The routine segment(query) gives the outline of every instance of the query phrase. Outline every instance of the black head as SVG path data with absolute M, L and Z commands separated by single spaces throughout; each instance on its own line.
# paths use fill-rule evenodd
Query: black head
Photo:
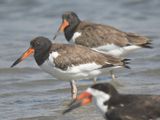
M 33 53 L 36 61 L 38 65 L 40 65 L 48 58 L 49 54 L 49 50 L 52 44 L 50 40 L 47 38 L 39 36 L 39 37 L 34 38 L 30 43 L 30 47 L 27 51 L 22 54 L 20 58 L 19 58 L 13 63 L 11 67 L 13 67 L 20 62 L 29 56 Z
M 114 86 L 108 83 L 101 83 L 93 85 L 92 84 L 91 88 L 101 91 L 110 95 L 118 94 L 117 90 L 114 88 Z
M 50 40 L 47 38 L 43 37 L 39 36 L 41 37 L 37 37 L 33 39 L 30 43 L 32 49 L 33 48 L 35 50 L 34 55 L 36 61 L 38 65 L 40 65 L 48 58 L 49 54 L 49 50 L 52 44 Z
M 30 43 L 31 48 L 34 48 L 35 52 L 34 55 L 37 55 L 47 52 L 50 48 L 52 44 L 50 40 L 47 38 L 43 37 L 39 36 L 41 37 L 37 37 L 33 39 Z
M 71 39 L 73 35 L 74 31 L 79 24 L 80 22 L 80 20 L 76 14 L 77 13 L 75 13 L 71 11 L 69 11 L 65 12 L 62 16 L 62 23 L 59 28 L 57 33 L 55 34 L 54 39 L 55 39 L 59 32 L 59 31 L 64 32 L 65 36 L 68 41 L 71 40 Z
M 69 21 L 69 25 L 73 25 L 74 23 L 74 25 L 79 24 L 80 20 L 77 15 L 77 14 L 71 11 L 67 11 L 69 12 L 65 12 L 62 16 L 62 21 L 67 20 L 68 23 Z

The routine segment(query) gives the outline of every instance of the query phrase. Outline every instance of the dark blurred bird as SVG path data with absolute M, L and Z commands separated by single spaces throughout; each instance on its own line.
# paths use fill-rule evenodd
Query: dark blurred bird
M 94 101 L 95 104 L 99 109 L 106 120 L 158 120 L 158 117 L 160 120 L 160 96 L 156 95 L 132 95 L 120 94 L 111 84 L 107 83 L 101 83 L 93 85 L 83 92 L 73 101 L 71 103 L 68 108 L 62 113 L 64 114 L 71 111 L 72 110 L 81 106 L 87 105 L 93 101 Z

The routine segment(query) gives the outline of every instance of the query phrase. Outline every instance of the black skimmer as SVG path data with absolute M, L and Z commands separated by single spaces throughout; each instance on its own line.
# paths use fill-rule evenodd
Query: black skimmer
M 106 120 L 157 120 L 158 117 L 160 120 L 160 95 L 142 95 L 120 94 L 111 84 L 107 83 L 100 83 L 98 84 L 93 85 L 83 92 L 74 100 L 73 100 L 69 106 L 69 108 L 64 111 L 63 114 L 64 114 L 74 109 L 88 104 L 94 101 L 95 104 L 99 109 L 102 114 Z
M 115 28 L 111 26 L 94 23 L 83 21 L 80 20 L 76 13 L 72 12 L 68 11 L 70 12 L 65 12 L 62 16 L 62 23 L 59 28 L 53 39 L 55 39 L 59 32 L 64 32 L 65 38 L 70 42 L 88 47 L 104 53 L 113 55 L 118 57 L 124 55 L 129 52 L 139 48 L 152 48 L 151 43 L 151 42 L 148 37 L 138 35 L 138 34 L 124 32 Z M 115 74 L 114 76 L 113 71 L 111 71 L 112 80 L 116 79 L 115 78 Z
M 19 58 L 13 63 L 11 67 L 13 67 L 33 53 L 34 55 L 35 60 L 39 67 L 46 72 L 52 75 L 56 78 L 60 80 L 69 80 L 73 81 L 70 83 L 74 83 L 74 80 L 87 79 L 88 79 L 102 75 L 106 74 L 108 70 L 110 70 L 123 67 L 129 68 L 128 63 L 128 59 L 123 59 L 97 52 L 87 47 L 79 45 L 64 44 L 58 43 L 54 43 L 52 44 L 50 40 L 48 38 L 42 37 L 40 36 L 33 39 L 30 43 L 30 48 Z M 76 92 L 72 97 L 75 98 L 77 93 L 76 90 L 72 90 Z

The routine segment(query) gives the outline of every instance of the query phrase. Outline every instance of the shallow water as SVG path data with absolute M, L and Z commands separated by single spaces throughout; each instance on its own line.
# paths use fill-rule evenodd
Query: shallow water
M 146 94 L 160 94 L 160 47 L 159 49 L 160 41 L 159 42 L 160 34 L 160 0 L 97 0 L 99 1 L 91 0 L 82 0 L 78 1 L 74 0 L 65 1 L 55 0 L 0 0 L 0 78 L 0 119 L 5 120 L 54 120 L 86 120 L 92 118 L 93 120 L 97 120 L 102 118 L 96 108 L 92 105 L 78 109 L 64 116 L 60 114 L 65 108 L 70 99 L 70 91 L 68 82 L 56 80 L 51 76 L 41 71 L 34 61 L 33 57 L 28 58 L 13 69 L 9 68 L 16 58 L 26 50 L 29 46 L 29 41 L 36 36 L 45 36 L 51 39 L 56 31 L 61 21 L 61 15 L 64 11 L 73 10 L 79 15 L 81 19 L 89 20 L 94 22 L 112 25 L 124 31 L 133 32 L 148 36 L 153 40 L 154 49 L 144 49 L 138 50 L 128 56 L 128 57 L 132 59 L 131 65 L 132 69 L 128 70 L 125 69 L 116 71 L 118 78 L 118 80 L 123 86 L 117 88 L 121 93 Z M 93 83 L 92 81 L 86 80 L 88 81 L 83 80 L 78 82 L 81 90 L 87 88 L 85 87 Z M 57 39 L 61 42 L 66 42 L 62 34 Z M 104 79 L 99 82 L 110 81 L 109 77 L 105 77 Z

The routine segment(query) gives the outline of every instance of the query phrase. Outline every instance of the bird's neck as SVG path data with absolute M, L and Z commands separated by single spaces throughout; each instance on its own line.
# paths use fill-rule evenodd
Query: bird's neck
M 48 59 L 49 55 L 49 49 L 48 49 L 44 51 L 43 50 L 41 51 L 35 52 L 34 56 L 35 60 L 38 65 L 42 65 L 45 61 L 46 60 Z
M 66 28 L 64 32 L 65 36 L 65 38 L 68 40 L 66 41 L 70 41 L 72 38 L 77 27 L 80 23 L 80 21 L 79 21 L 77 22 L 76 22 L 72 24 L 68 27 Z

